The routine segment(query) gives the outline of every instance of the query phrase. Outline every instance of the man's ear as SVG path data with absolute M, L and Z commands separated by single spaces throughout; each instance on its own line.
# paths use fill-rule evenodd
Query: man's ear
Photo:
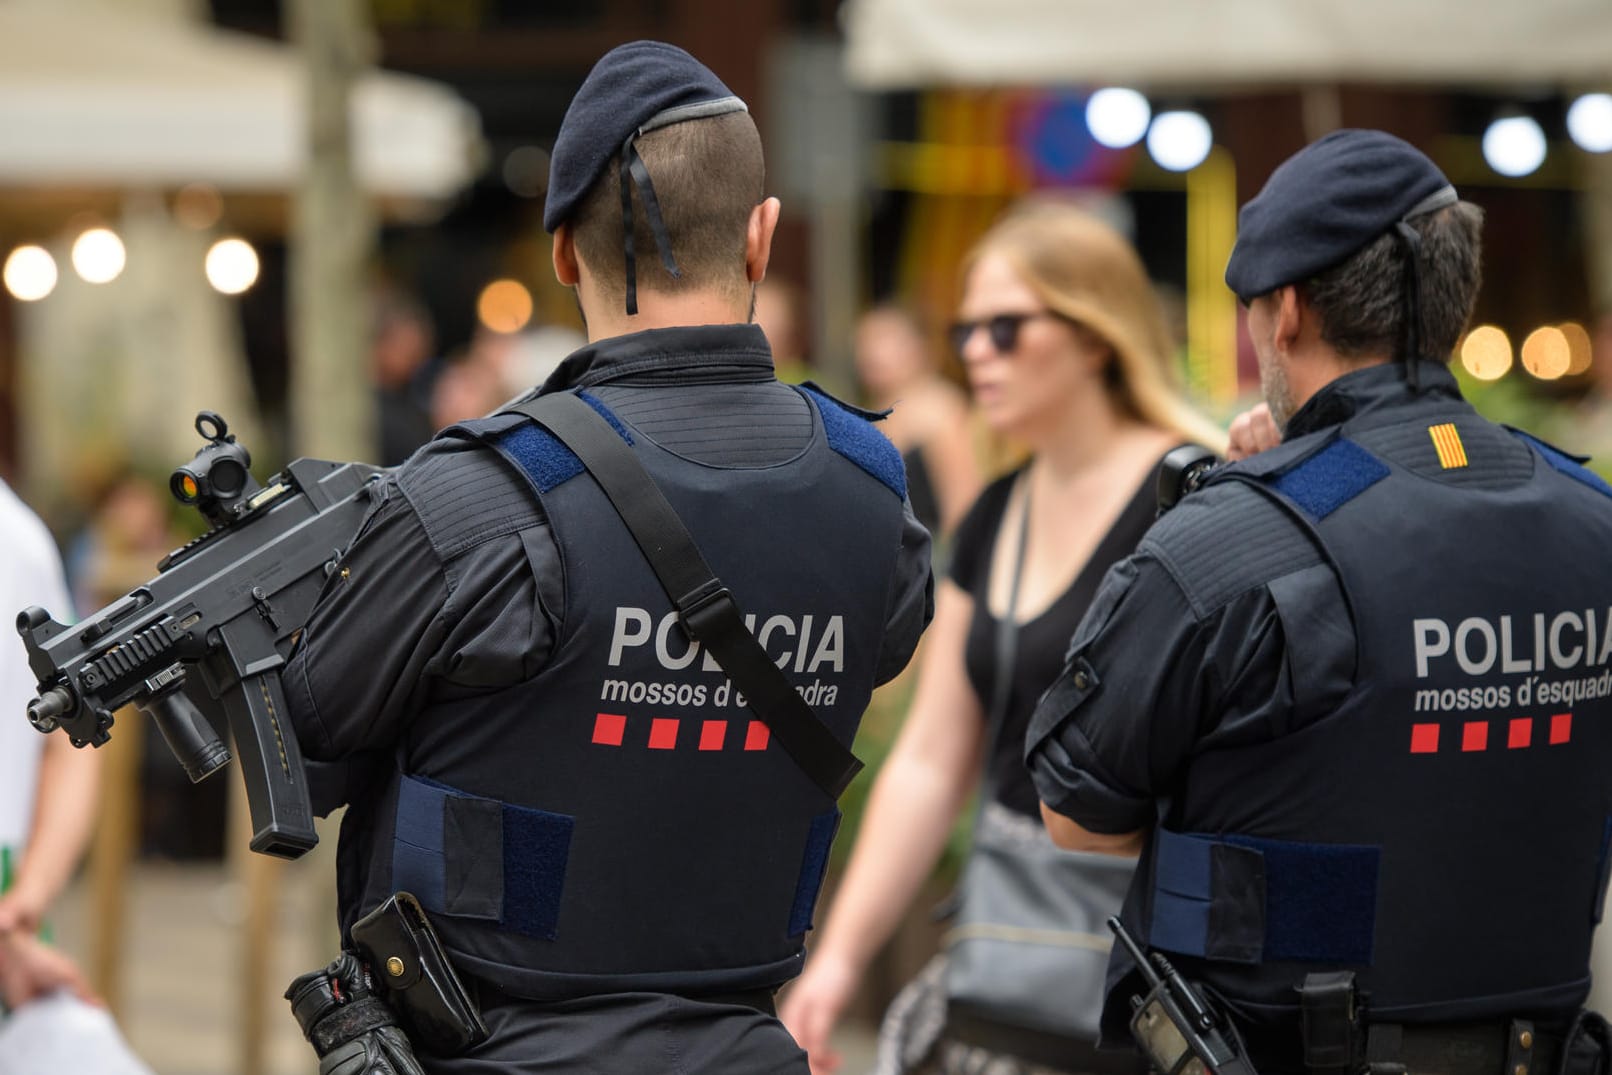
M 746 241 L 746 278 L 753 284 L 763 281 L 770 257 L 771 244 L 781 212 L 781 203 L 777 197 L 768 197 L 753 209 L 748 221 Z
M 1298 341 L 1302 327 L 1303 305 L 1297 286 L 1288 285 L 1278 289 L 1274 296 L 1276 303 L 1274 322 L 1274 343 L 1279 354 L 1290 354 Z
M 552 258 L 555 274 L 560 284 L 567 287 L 576 287 L 580 278 L 579 267 L 573 234 L 568 223 L 561 223 L 554 231 L 552 245 Z

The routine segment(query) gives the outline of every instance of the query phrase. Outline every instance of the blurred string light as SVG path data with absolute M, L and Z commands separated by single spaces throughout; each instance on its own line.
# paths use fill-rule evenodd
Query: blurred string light
M 1489 126 L 1482 137 L 1482 153 L 1489 166 L 1499 174 L 1513 178 L 1525 177 L 1538 169 L 1545 159 L 1547 146 L 1544 133 L 1539 124 L 1529 116 L 1515 115 L 1497 118 Z
M 213 185 L 198 182 L 189 184 L 181 188 L 175 196 L 173 212 L 176 220 L 183 226 L 192 230 L 203 231 L 211 228 L 219 222 L 223 214 L 223 200 L 219 191 Z
M 1460 348 L 1460 356 L 1463 367 L 1473 376 L 1481 380 L 1491 381 L 1497 380 L 1509 371 L 1513 363 L 1513 353 L 1511 341 L 1503 330 L 1494 325 L 1483 325 L 1470 330 Z
M 533 312 L 533 299 L 527 288 L 518 281 L 510 279 L 499 279 L 485 286 L 478 297 L 476 306 L 478 317 L 482 324 L 492 331 L 506 334 L 520 331 L 529 323 Z
M 1605 93 L 1592 93 L 1583 95 L 1576 99 L 1566 113 L 1566 124 L 1570 137 L 1581 148 L 1590 152 L 1600 153 L 1612 150 L 1612 96 Z
M 24 245 L 13 250 L 6 260 L 0 275 L 8 292 L 17 300 L 30 302 L 42 299 L 52 292 L 58 280 L 58 272 L 54 258 L 42 247 L 35 245 Z
M 205 260 L 205 270 L 208 281 L 219 292 L 229 295 L 239 294 L 250 288 L 259 276 L 259 259 L 253 247 L 247 241 L 237 238 L 227 238 L 215 242 L 208 251 Z
M 1588 372 L 1592 363 L 1592 341 L 1586 328 L 1578 322 L 1564 322 L 1559 328 L 1567 342 L 1569 349 L 1569 364 L 1565 374 L 1575 376 Z
M 1200 114 L 1190 111 L 1171 111 L 1158 114 L 1153 120 L 1146 135 L 1148 151 L 1158 165 L 1170 171 L 1185 172 L 1195 168 L 1207 158 L 1212 142 L 1212 134 L 1207 120 Z
M 1540 380 L 1557 380 L 1568 372 L 1571 365 L 1571 348 L 1567 338 L 1560 328 L 1553 326 L 1543 326 L 1528 334 L 1521 348 L 1521 361 L 1524 369 Z
M 550 154 L 538 146 L 519 146 L 507 155 L 503 164 L 502 173 L 505 184 L 516 195 L 525 198 L 541 198 L 546 194 L 550 162 Z
M 126 252 L 123 242 L 116 233 L 107 228 L 97 227 L 82 232 L 73 243 L 71 250 L 71 261 L 76 272 L 85 281 L 92 284 L 102 284 L 112 281 L 120 275 L 126 264 Z
M 1087 102 L 1085 116 L 1087 126 L 1094 140 L 1107 148 L 1122 149 L 1134 145 L 1147 133 L 1152 111 L 1145 96 L 1130 88 L 1110 87 L 1095 91 Z

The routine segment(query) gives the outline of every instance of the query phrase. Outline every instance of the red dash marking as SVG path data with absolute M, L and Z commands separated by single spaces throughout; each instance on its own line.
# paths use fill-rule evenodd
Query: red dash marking
M 1462 748 L 1463 752 L 1475 752 L 1487 750 L 1489 725 L 1486 721 L 1465 722 L 1463 726 Z
M 761 751 L 767 748 L 770 737 L 770 732 L 766 724 L 760 721 L 750 721 L 748 725 L 744 747 L 745 751 Z
M 1507 747 L 1511 749 L 1525 748 L 1531 745 L 1533 718 L 1519 718 L 1510 720 L 1509 725 Z
M 1549 744 L 1556 745 L 1570 741 L 1572 713 L 1552 715 L 1549 736 Z
M 621 715 L 598 713 L 592 738 L 593 744 L 619 746 L 623 743 L 626 721 L 626 717 Z
M 670 750 L 675 748 L 680 721 L 675 718 L 655 718 L 652 722 L 648 745 L 650 749 Z
M 1413 724 L 1410 749 L 1411 753 L 1436 753 L 1438 749 L 1440 726 L 1436 724 Z
M 706 720 L 702 724 L 699 749 L 703 751 L 719 751 L 723 749 L 728 721 L 716 720 Z

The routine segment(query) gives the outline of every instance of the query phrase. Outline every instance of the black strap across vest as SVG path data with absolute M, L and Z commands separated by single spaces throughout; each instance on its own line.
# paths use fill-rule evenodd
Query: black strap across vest
M 596 410 L 572 392 L 558 392 L 510 406 L 507 411 L 518 412 L 541 424 L 575 454 L 605 493 L 638 544 L 677 611 L 689 636 L 708 650 L 788 754 L 823 791 L 836 800 L 863 766 L 817 717 L 746 626 L 730 592 L 712 572 L 687 529 L 635 453 Z

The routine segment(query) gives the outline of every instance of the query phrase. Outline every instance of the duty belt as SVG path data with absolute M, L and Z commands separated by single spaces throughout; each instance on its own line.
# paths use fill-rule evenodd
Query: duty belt
M 1413 1025 L 1382 1023 L 1367 1026 L 1365 1070 L 1372 1075 L 1552 1075 L 1558 1068 L 1564 1039 L 1558 1034 L 1538 1030 L 1527 1020 L 1511 1020 L 1507 1022 L 1428 1024 Z

